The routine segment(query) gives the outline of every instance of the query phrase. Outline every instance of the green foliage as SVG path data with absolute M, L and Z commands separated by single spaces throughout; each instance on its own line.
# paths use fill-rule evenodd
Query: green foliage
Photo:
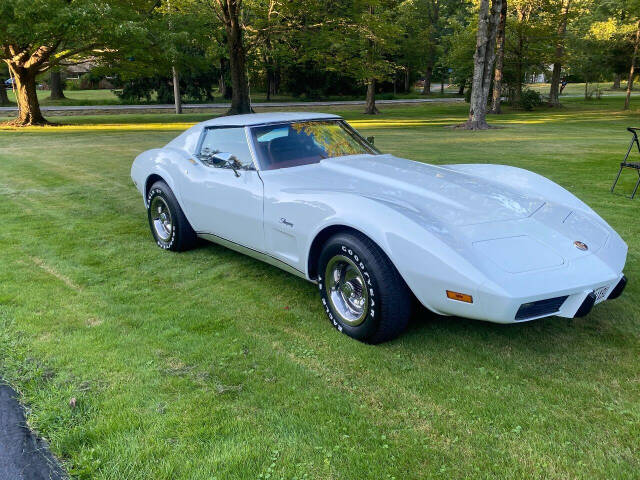
M 108 46 L 110 50 L 131 47 L 138 41 L 145 10 L 153 4 L 153 0 L 19 0 L 3 0 L 0 4 L 0 58 L 7 59 L 12 56 L 10 46 L 15 52 L 23 51 L 31 55 L 39 46 L 54 46 L 54 52 L 50 58 L 41 68 L 45 69 L 62 62 L 75 61 L 80 53 L 97 58 L 106 53 L 104 47 Z
M 151 77 L 145 76 L 124 81 L 115 80 L 115 86 L 120 89 L 116 95 L 125 103 L 138 103 L 142 102 L 149 103 L 156 101 L 160 103 L 172 103 L 174 99 L 172 77 L 159 75 Z M 213 101 L 213 89 L 217 86 L 218 70 L 213 68 L 208 71 L 193 73 L 188 71 L 180 75 L 180 87 L 183 99 L 188 102 L 197 102 Z
M 594 99 L 599 100 L 601 99 L 604 92 L 604 89 L 599 84 L 595 84 L 587 87 L 587 91 L 585 95 L 585 99 L 590 100 Z
M 527 111 L 531 111 L 543 104 L 543 97 L 538 91 L 527 88 L 523 89 L 518 102 L 513 106 Z

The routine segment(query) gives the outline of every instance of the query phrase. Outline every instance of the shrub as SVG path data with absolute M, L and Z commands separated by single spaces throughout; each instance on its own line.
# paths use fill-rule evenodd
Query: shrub
M 528 89 L 523 89 L 520 100 L 517 107 L 527 111 L 533 110 L 543 104 L 543 99 L 540 93 L 534 90 Z
M 595 84 L 594 86 L 588 87 L 585 93 L 585 99 L 587 100 L 591 100 L 595 97 L 596 100 L 600 100 L 604 91 L 604 89 L 599 85 L 601 84 Z
M 68 90 L 81 90 L 80 80 L 78 79 L 68 79 L 67 77 L 66 81 L 66 85 L 65 89 Z

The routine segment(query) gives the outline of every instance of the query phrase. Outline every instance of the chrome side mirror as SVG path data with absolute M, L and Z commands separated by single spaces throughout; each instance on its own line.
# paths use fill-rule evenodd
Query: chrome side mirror
M 217 152 L 208 156 L 207 160 L 216 166 L 220 168 L 229 168 L 233 170 L 236 177 L 240 176 L 238 170 L 242 168 L 242 165 L 239 161 L 236 156 L 229 152 Z

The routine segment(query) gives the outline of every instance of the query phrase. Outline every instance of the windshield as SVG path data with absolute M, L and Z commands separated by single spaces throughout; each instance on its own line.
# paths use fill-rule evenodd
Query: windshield
M 262 170 L 267 170 L 305 165 L 317 163 L 326 158 L 358 154 L 377 154 L 378 152 L 342 121 L 308 121 L 304 122 L 287 123 L 255 127 L 251 128 L 252 136 L 256 152 Z

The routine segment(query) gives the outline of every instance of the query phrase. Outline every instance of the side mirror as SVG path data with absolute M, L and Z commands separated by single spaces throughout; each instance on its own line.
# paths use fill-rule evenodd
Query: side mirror
M 375 136 L 374 138 L 374 136 L 373 136 L 366 137 L 366 140 L 369 144 L 374 145 Z
M 219 152 L 215 153 L 210 157 L 213 162 L 224 168 L 229 168 L 233 170 L 236 177 L 240 176 L 238 170 L 242 168 L 242 165 L 239 161 L 236 156 L 231 153 L 227 152 Z
M 227 152 L 215 152 L 209 156 L 210 161 L 213 163 L 219 164 L 220 165 L 224 165 L 231 161 L 234 157 L 235 156 L 231 153 Z

